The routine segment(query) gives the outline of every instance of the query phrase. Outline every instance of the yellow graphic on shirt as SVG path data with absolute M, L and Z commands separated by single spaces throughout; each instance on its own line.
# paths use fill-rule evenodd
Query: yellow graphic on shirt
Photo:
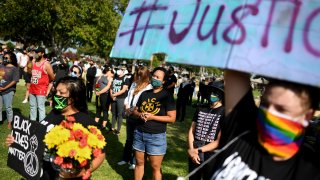
M 3 79 L 4 75 L 5 77 L 5 73 L 4 69 L 1 69 L 0 72 L 0 80 Z
M 156 98 L 149 99 L 148 97 L 147 101 L 143 101 L 140 107 L 140 111 L 142 112 L 146 112 L 150 113 L 154 115 L 158 113 L 159 113 L 161 104 L 159 103 L 161 102 L 157 102 L 156 99 Z

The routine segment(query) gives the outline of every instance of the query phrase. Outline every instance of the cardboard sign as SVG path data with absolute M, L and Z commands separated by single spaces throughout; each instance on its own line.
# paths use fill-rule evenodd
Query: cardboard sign
M 41 174 L 42 161 L 44 150 L 44 145 L 43 141 L 46 131 L 46 127 L 35 121 L 31 121 L 25 118 L 20 115 L 15 114 L 13 118 L 12 125 L 12 131 L 11 133 L 15 139 L 13 144 L 9 148 L 7 165 L 14 170 L 27 179 L 39 179 Z
M 114 46 L 110 56 L 114 57 L 136 59 L 150 59 L 153 53 L 167 53 L 168 62 L 233 69 L 246 72 L 313 85 L 320 86 L 320 1 L 310 0 L 196 0 L 131 0 L 119 28 Z

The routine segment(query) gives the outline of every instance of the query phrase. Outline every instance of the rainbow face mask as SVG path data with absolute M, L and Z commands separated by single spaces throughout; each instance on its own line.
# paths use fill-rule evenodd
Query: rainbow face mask
M 295 155 L 298 151 L 301 144 L 303 140 L 304 130 L 308 124 L 306 120 L 304 121 L 307 123 L 302 124 L 296 121 L 299 118 L 301 118 L 301 116 L 297 118 L 293 118 L 279 112 L 273 111 L 266 111 L 268 110 L 260 106 L 258 116 L 257 123 L 259 143 L 267 150 L 269 154 L 280 157 L 285 158 L 289 158 Z

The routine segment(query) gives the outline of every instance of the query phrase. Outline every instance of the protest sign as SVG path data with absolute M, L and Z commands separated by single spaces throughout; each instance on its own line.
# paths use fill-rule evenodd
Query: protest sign
M 7 165 L 16 171 L 21 175 L 27 179 L 40 179 L 41 168 L 42 166 L 42 161 L 44 150 L 44 145 L 43 141 L 46 130 L 46 127 L 35 121 L 31 121 L 25 118 L 20 115 L 15 114 L 13 118 L 12 125 L 12 130 L 11 134 L 13 135 L 14 139 L 14 143 L 9 147 L 8 154 L 8 158 Z
M 320 1 L 308 0 L 214 0 L 144 0 L 131 0 L 119 28 L 114 46 L 110 55 L 112 57 L 136 59 L 149 59 L 155 53 L 166 53 L 168 62 L 233 69 L 246 72 L 318 86 L 320 85 L 320 43 Z

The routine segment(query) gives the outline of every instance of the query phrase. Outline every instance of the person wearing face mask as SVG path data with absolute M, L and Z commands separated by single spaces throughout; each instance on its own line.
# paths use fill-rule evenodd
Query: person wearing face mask
M 74 77 L 81 78 L 82 76 L 82 68 L 81 67 L 77 65 L 73 65 L 70 69 L 70 73 L 69 76 Z
M 88 115 L 88 109 L 85 97 L 85 87 L 84 83 L 81 79 L 73 77 L 68 76 L 62 78 L 57 82 L 52 100 L 53 100 L 53 109 L 40 123 L 47 127 L 47 133 L 56 125 L 58 125 L 64 120 L 70 121 L 81 124 L 85 127 L 91 126 L 95 126 L 99 128 L 98 124 Z M 43 172 L 40 179 L 43 180 L 66 179 L 80 179 L 84 172 L 84 170 L 76 174 L 72 173 L 60 172 L 56 171 L 52 166 L 52 162 L 50 162 L 50 157 L 46 150 L 45 150 L 42 167 Z M 90 167 L 90 172 L 95 171 L 103 162 L 105 158 L 105 150 L 104 148 L 103 153 L 94 158 Z M 11 134 L 7 136 L 6 141 L 7 146 L 10 146 L 14 142 L 14 138 Z
M 152 75 L 151 84 L 153 87 L 153 89 L 142 92 L 134 109 L 133 114 L 137 119 L 137 125 L 134 134 L 133 148 L 135 151 L 136 165 L 134 173 L 134 180 L 142 180 L 144 173 L 144 167 L 146 156 L 150 157 L 149 158 L 152 170 L 152 179 L 162 179 L 161 165 L 167 148 L 166 133 L 166 127 L 167 123 L 171 123 L 175 122 L 176 116 L 176 106 L 174 100 L 172 96 L 163 86 L 167 78 L 167 73 L 165 68 L 161 67 L 158 67 L 153 70 Z
M 50 87 L 49 83 L 54 80 L 55 77 L 51 64 L 46 60 L 45 55 L 45 49 L 40 47 L 35 50 L 35 62 L 33 63 L 32 70 L 31 84 L 29 89 L 29 93 L 30 115 L 30 120 L 36 121 L 37 119 L 37 110 L 39 113 L 39 121 L 42 121 L 45 117 L 45 107 L 46 97 L 48 96 Z
M 174 94 L 174 90 L 177 83 L 177 78 L 174 73 L 174 67 L 170 66 L 168 72 L 168 76 L 167 80 L 165 84 L 165 86 L 168 91 L 172 96 L 172 98 Z
M 214 153 L 213 151 L 218 147 L 220 136 L 220 124 L 224 119 L 224 112 L 223 99 L 224 94 L 223 90 L 212 86 L 213 87 L 208 87 L 211 92 L 208 98 L 209 102 L 210 102 L 208 107 L 199 107 L 194 114 L 188 135 L 188 144 L 189 166 L 189 172 L 192 172 L 196 168 L 202 163 L 211 157 Z M 214 163 L 210 162 L 203 167 L 188 179 L 192 180 L 209 179 L 212 171 L 213 164 Z
M 91 102 L 93 91 L 95 77 L 97 72 L 97 68 L 94 65 L 93 59 L 92 61 L 90 58 L 89 63 L 90 67 L 87 69 L 86 76 L 86 93 L 87 101 L 90 102 Z
M 111 104 L 112 118 L 112 129 L 115 134 L 119 135 L 120 133 L 121 128 L 123 119 L 124 107 L 124 101 L 127 95 L 130 83 L 129 79 L 125 78 L 125 76 L 124 72 L 121 67 L 116 71 L 116 75 L 112 82 L 111 90 L 110 91 L 110 95 L 112 100 Z M 115 129 L 115 125 L 117 122 L 117 129 Z
M 189 75 L 184 75 L 182 78 L 182 83 L 181 83 L 178 91 L 176 104 L 177 116 L 177 121 L 183 122 L 185 118 L 186 111 L 186 107 L 188 103 L 189 99 L 189 94 L 192 88 L 191 84 L 189 81 Z
M 19 70 L 17 62 L 16 55 L 12 52 L 8 52 L 4 53 L 3 62 L 3 66 L 0 67 L 0 117 L 0 121 L 1 125 L 3 123 L 2 116 L 2 108 L 4 104 L 6 111 L 6 116 L 8 120 L 8 127 L 10 130 L 12 126 L 11 124 L 13 117 L 13 111 L 12 109 L 13 99 L 16 89 L 16 84 L 19 80 Z
M 288 179 L 292 180 L 311 179 L 320 179 L 319 152 L 315 151 L 311 146 L 306 144 L 304 137 L 309 120 L 313 117 L 315 110 L 319 108 L 319 89 L 311 86 L 280 80 L 270 79 L 261 100 L 260 107 L 256 107 L 253 97 L 250 84 L 249 75 L 235 71 L 228 70 L 224 73 L 225 77 L 225 98 L 226 118 L 224 122 L 221 126 L 221 138 L 219 144 L 219 148 L 225 148 L 215 159 L 215 165 L 212 179 L 266 179 L 279 180 Z

